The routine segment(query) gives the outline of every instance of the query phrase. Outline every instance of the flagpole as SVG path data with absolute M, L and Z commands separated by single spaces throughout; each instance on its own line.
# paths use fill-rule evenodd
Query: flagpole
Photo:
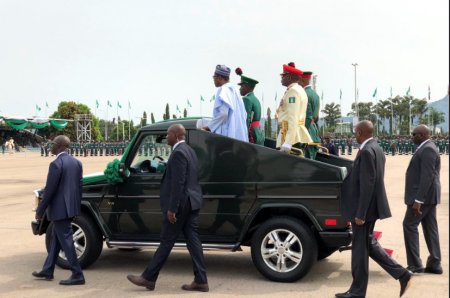
M 117 139 L 116 141 L 120 140 L 119 139 L 119 123 L 118 110 L 119 106 L 118 108 L 118 103 L 117 101 L 116 111 L 116 115 L 117 119 L 116 117 L 117 123 Z
M 128 135 L 128 140 L 129 142 L 131 138 L 130 135 L 131 130 L 130 128 L 131 124 L 130 111 L 130 101 L 128 101 L 128 115 L 129 121 L 128 130 L 129 136 Z
M 108 139 L 108 112 L 109 104 L 109 100 L 107 101 L 106 114 L 105 129 L 105 141 L 109 140 Z
M 318 110 L 321 112 L 322 116 L 323 126 L 322 124 L 322 128 L 323 134 L 322 132 L 322 137 L 324 137 L 325 125 L 325 121 L 323 116 L 323 112 L 320 111 L 320 109 Z M 321 102 L 322 108 L 322 109 L 324 108 L 323 103 L 324 98 L 323 91 L 322 89 L 321 99 L 322 103 Z

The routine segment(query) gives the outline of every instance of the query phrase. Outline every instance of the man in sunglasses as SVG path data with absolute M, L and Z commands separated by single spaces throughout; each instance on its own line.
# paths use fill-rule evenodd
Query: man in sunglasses
M 413 130 L 412 137 L 412 141 L 418 146 L 410 162 L 406 172 L 405 193 L 404 199 L 407 208 L 403 223 L 404 238 L 407 257 L 408 269 L 415 273 L 423 273 L 442 274 L 440 243 L 436 215 L 436 207 L 440 202 L 441 189 L 440 184 L 440 157 L 439 152 L 434 142 L 430 141 L 430 131 L 428 127 L 424 125 L 419 125 Z M 429 253 L 425 269 L 420 258 L 418 225 L 421 224 Z

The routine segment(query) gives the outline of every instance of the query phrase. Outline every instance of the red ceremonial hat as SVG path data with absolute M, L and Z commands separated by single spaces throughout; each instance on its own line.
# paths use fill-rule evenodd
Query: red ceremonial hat
M 284 73 L 288 73 L 299 76 L 302 76 L 303 72 L 300 70 L 295 68 L 295 64 L 292 62 L 288 63 L 290 64 L 284 64 L 283 67 L 283 71 Z

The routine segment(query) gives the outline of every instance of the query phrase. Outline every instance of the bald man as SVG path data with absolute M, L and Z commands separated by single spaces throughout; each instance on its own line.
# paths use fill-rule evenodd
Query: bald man
M 376 240 L 372 237 L 376 220 L 390 217 L 391 215 L 384 184 L 385 156 L 377 141 L 373 139 L 373 124 L 367 120 L 357 123 L 355 130 L 356 141 L 361 145 L 351 172 L 351 195 L 343 197 L 343 214 L 352 224 L 352 270 L 353 282 L 348 292 L 336 294 L 336 297 L 365 297 L 368 285 L 369 263 L 369 257 L 379 264 L 383 269 L 400 282 L 400 297 L 404 294 L 410 284 L 412 273 L 400 265 L 388 255 Z
M 405 190 L 405 194 L 404 198 L 407 208 L 403 223 L 404 238 L 407 256 L 408 269 L 415 273 L 420 273 L 424 272 L 436 274 L 442 274 L 440 243 L 436 215 L 436 207 L 440 202 L 440 154 L 434 143 L 430 139 L 430 131 L 428 127 L 424 125 L 419 125 L 413 130 L 412 137 L 412 141 L 418 146 L 410 162 L 406 172 Z M 429 253 L 425 269 L 420 258 L 418 225 L 421 224 Z
M 167 131 L 167 142 L 173 149 L 161 182 L 160 197 L 161 208 L 163 213 L 163 221 L 161 234 L 160 245 L 156 251 L 151 261 L 145 270 L 141 275 L 127 275 L 128 280 L 135 285 L 145 287 L 149 290 L 154 290 L 159 273 L 166 261 L 179 235 L 183 232 L 186 244 L 192 259 L 194 270 L 194 281 L 190 284 L 183 285 L 182 289 L 188 291 L 194 291 L 209 292 L 201 241 L 198 234 L 198 223 L 199 211 L 202 206 L 202 192 L 198 180 L 198 160 L 194 151 L 189 145 L 185 143 L 185 128 L 180 124 L 174 124 L 169 127 Z
M 46 280 L 52 280 L 56 262 L 61 249 L 63 251 L 69 263 L 72 274 L 69 279 L 60 281 L 60 285 L 81 285 L 85 283 L 84 275 L 78 261 L 74 246 L 72 224 L 71 226 L 72 219 L 80 214 L 81 207 L 82 185 L 82 163 L 67 153 L 70 144 L 70 140 L 67 136 L 61 135 L 54 138 L 52 145 L 51 153 L 57 158 L 50 164 L 43 199 L 38 206 L 35 216 L 36 220 L 41 220 L 46 212 L 47 219 L 53 223 L 53 234 L 47 258 L 41 271 L 32 273 L 33 277 Z

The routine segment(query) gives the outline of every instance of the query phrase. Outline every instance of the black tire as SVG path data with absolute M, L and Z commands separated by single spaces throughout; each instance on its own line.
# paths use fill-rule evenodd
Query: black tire
M 294 282 L 306 275 L 317 260 L 317 243 L 311 230 L 303 222 L 291 217 L 275 217 L 267 221 L 260 226 L 252 237 L 251 250 L 252 259 L 255 266 L 261 274 L 270 280 L 280 282 Z M 280 241 L 278 247 L 269 240 L 269 233 L 273 232 L 279 237 Z M 277 268 L 276 261 L 284 258 L 286 264 L 285 268 Z M 286 248 L 286 243 L 284 243 L 289 234 L 291 237 L 293 244 Z M 264 246 L 267 252 L 271 251 L 272 256 L 264 258 L 262 252 Z
M 72 225 L 74 235 L 74 239 L 77 235 L 84 233 L 84 237 L 74 240 L 80 265 L 82 268 L 86 268 L 97 260 L 103 248 L 103 241 L 102 234 L 90 218 L 84 214 L 82 214 L 73 220 Z M 53 223 L 50 223 L 47 229 L 45 238 L 47 251 L 49 251 L 50 245 L 53 238 Z M 70 269 L 69 263 L 65 257 L 64 253 L 61 250 L 56 263 L 59 267 L 66 269 Z M 84 251 L 81 254 L 77 249 L 77 247 L 84 247 Z
M 322 260 L 328 257 L 339 249 L 339 247 L 323 247 L 325 248 L 320 248 L 318 251 L 318 260 Z

